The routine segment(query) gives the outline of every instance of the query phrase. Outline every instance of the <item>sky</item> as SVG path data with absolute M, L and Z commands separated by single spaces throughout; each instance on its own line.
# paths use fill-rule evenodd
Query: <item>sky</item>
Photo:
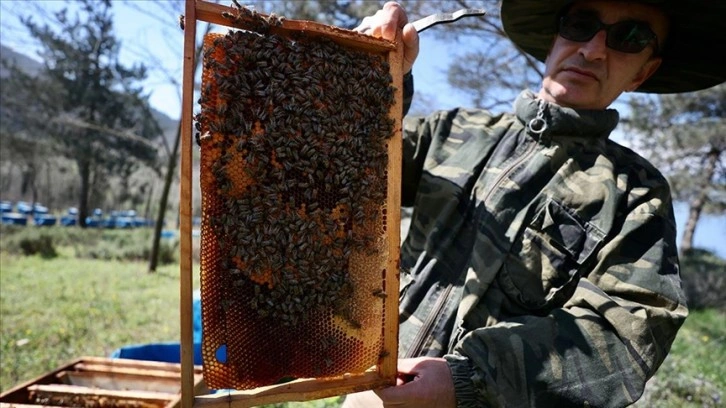
M 123 62 L 129 65 L 140 62 L 150 67 L 149 77 L 145 83 L 152 106 L 173 119 L 179 119 L 181 110 L 181 88 L 169 82 L 169 77 L 181 84 L 182 69 L 183 31 L 177 27 L 160 24 L 159 20 L 137 10 L 159 10 L 149 2 L 161 0 L 140 0 L 122 1 L 114 0 L 113 5 L 115 31 L 122 44 L 120 56 Z M 450 60 L 456 58 L 461 49 L 440 42 L 435 39 L 435 27 L 421 34 L 420 41 L 421 51 L 413 70 L 417 91 L 426 95 L 431 104 L 431 110 L 454 108 L 458 106 L 469 106 L 471 100 L 449 88 L 446 82 L 446 68 Z M 18 13 L 27 8 L 18 6 L 30 3 L 20 0 L 0 0 L 0 40 L 3 44 L 21 52 L 37 57 L 28 47 L 27 37 L 18 21 Z M 703 215 L 697 227 L 694 246 L 709 249 L 726 258 L 726 216 L 715 216 Z M 678 243 L 685 224 L 688 208 L 684 202 L 675 205 L 677 226 L 679 233 Z M 65 4 L 58 0 L 40 2 L 45 8 L 58 9 Z M 151 50 L 156 58 L 150 62 L 147 50 Z M 175 21 L 177 16 L 167 16 L 167 20 Z M 222 31 L 224 27 L 217 27 L 214 31 Z M 200 22 L 198 32 L 203 28 Z

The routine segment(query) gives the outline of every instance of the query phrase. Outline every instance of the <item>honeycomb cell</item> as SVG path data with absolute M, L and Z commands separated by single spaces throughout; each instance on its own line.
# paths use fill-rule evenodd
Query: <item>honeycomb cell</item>
M 215 389 L 250 389 L 294 378 L 322 378 L 362 372 L 377 364 L 382 352 L 385 288 L 385 267 L 389 252 L 386 231 L 387 142 L 393 133 L 393 122 L 388 115 L 394 100 L 391 75 L 384 55 L 345 48 L 326 38 L 288 37 L 233 29 L 228 34 L 208 34 L 204 41 L 200 113 L 195 117 L 201 137 L 200 184 L 202 193 L 201 278 L 204 376 L 208 386 Z M 225 358 L 221 361 L 219 351 L 223 346 Z

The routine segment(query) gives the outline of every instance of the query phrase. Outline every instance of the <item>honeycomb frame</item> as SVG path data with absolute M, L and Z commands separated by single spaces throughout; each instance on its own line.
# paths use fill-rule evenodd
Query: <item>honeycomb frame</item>
M 301 401 L 354 392 L 395 384 L 398 325 L 398 296 L 387 296 L 385 292 L 398 293 L 399 221 L 398 211 L 385 211 L 400 208 L 400 133 L 402 74 L 400 69 L 402 50 L 400 43 L 385 41 L 335 27 L 307 21 L 285 20 L 266 29 L 268 33 L 286 38 L 300 38 L 301 32 L 307 37 L 316 38 L 320 37 L 333 43 L 360 52 L 380 55 L 388 66 L 394 91 L 393 100 L 388 115 L 392 123 L 392 135 L 386 144 L 387 171 L 384 211 L 385 225 L 385 258 L 381 264 L 383 287 L 374 286 L 359 290 L 381 303 L 384 316 L 390 317 L 382 322 L 381 345 L 374 367 L 364 370 L 359 368 L 353 371 L 320 377 L 304 378 L 285 383 L 259 387 L 249 390 L 228 392 L 222 396 L 184 397 L 183 391 L 182 406 L 206 405 L 233 406 L 250 406 L 268 403 L 291 401 Z M 189 318 L 191 306 L 191 167 L 192 113 L 194 81 L 192 69 L 196 21 L 204 21 L 238 29 L 258 31 L 259 17 L 270 18 L 261 14 L 250 20 L 222 18 L 223 13 L 239 15 L 239 10 L 198 0 L 187 0 L 186 8 L 184 88 L 183 93 L 183 119 L 184 123 L 182 145 L 182 185 L 180 211 L 181 225 L 181 267 L 182 368 L 189 364 L 191 323 Z M 340 326 L 356 329 L 356 319 L 350 319 Z M 321 357 L 322 368 L 331 364 Z M 222 403 L 217 400 L 222 397 L 226 400 Z M 183 386 L 185 374 L 183 369 L 182 378 Z

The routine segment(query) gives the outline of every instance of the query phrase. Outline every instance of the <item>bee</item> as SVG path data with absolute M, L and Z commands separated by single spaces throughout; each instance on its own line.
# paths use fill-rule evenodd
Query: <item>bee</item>
M 223 11 L 222 14 L 223 17 L 230 20 L 236 20 L 237 17 L 230 13 L 226 11 Z
M 200 135 L 197 133 L 199 136 L 197 140 L 198 144 L 201 145 L 201 141 L 202 142 L 206 140 L 211 139 L 212 135 L 208 132 L 204 132 L 204 133 Z
M 374 290 L 372 293 L 373 296 L 378 297 L 384 299 L 388 296 L 387 295 L 385 291 L 379 288 L 379 289 Z
M 178 18 L 178 23 L 181 30 L 184 31 L 185 27 L 185 19 L 184 15 L 179 15 Z

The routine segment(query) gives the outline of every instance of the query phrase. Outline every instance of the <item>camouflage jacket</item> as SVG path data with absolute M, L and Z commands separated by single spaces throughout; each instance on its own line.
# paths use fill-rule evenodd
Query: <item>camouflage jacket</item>
M 457 109 L 404 120 L 403 205 L 413 207 L 410 230 L 401 247 L 401 273 L 399 357 L 442 356 L 447 359 L 454 378 L 458 407 L 503 407 L 624 406 L 640 398 L 646 382 L 662 362 L 687 314 L 675 243 L 676 231 L 669 187 L 662 175 L 639 155 L 607 138 L 618 122 L 617 111 L 577 111 L 538 101 L 531 92 L 523 92 L 515 102 L 515 114 L 493 115 L 487 111 Z

